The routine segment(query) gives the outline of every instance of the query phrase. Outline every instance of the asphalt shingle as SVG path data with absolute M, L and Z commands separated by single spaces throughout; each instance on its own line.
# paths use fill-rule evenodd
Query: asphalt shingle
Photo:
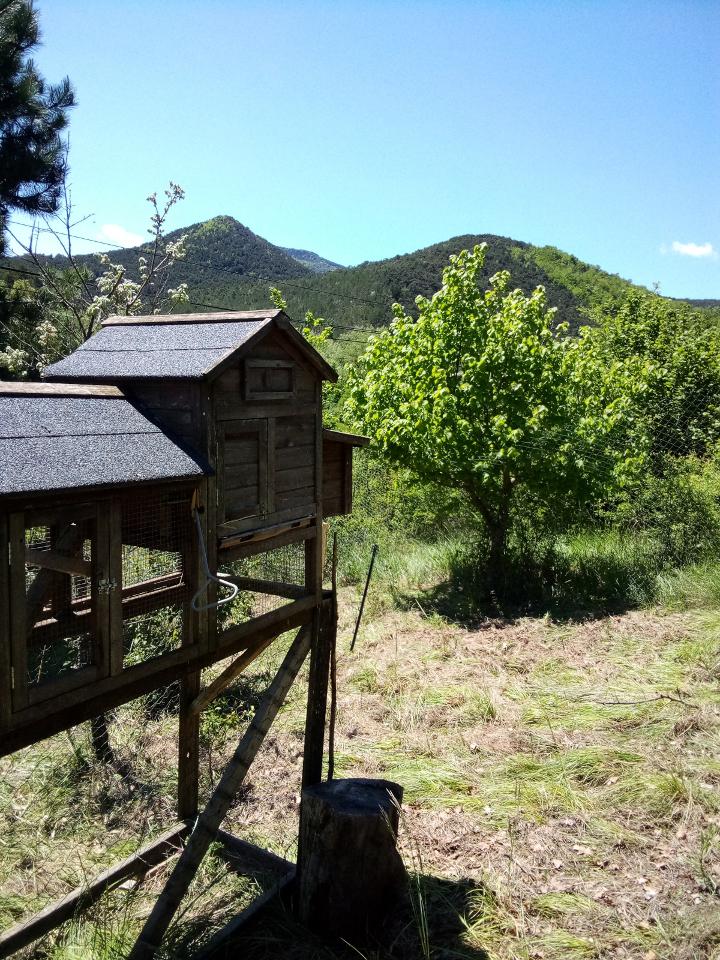
M 0 495 L 38 493 L 89 487 L 197 477 L 207 473 L 207 467 L 172 441 L 130 401 L 118 398 L 45 396 L 0 396 Z
M 264 318 L 237 322 L 169 323 L 127 324 L 104 327 L 69 356 L 47 368 L 43 375 L 48 379 L 106 378 L 114 380 L 144 378 L 201 378 L 232 352 L 240 347 L 261 330 L 272 323 L 271 319 Z

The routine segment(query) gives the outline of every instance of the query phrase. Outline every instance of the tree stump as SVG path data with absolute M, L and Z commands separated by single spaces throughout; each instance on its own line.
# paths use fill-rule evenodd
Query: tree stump
M 356 778 L 336 780 L 307 787 L 302 790 L 298 863 L 298 912 L 301 920 L 311 929 L 328 937 L 358 938 L 377 931 L 406 888 L 406 871 L 396 847 L 402 789 L 399 785 L 385 780 Z

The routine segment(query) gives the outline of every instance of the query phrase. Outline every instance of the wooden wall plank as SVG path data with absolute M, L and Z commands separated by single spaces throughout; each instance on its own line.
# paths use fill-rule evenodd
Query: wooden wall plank
M 11 695 L 12 691 L 11 670 L 11 650 L 9 598 L 10 593 L 9 574 L 9 544 L 8 519 L 6 514 L 0 514 L 0 731 L 4 730 L 9 724 L 11 712 Z
M 27 662 L 27 632 L 25 564 L 25 522 L 23 513 L 12 513 L 9 518 L 10 564 L 10 622 L 11 644 L 12 708 L 14 713 L 28 705 Z

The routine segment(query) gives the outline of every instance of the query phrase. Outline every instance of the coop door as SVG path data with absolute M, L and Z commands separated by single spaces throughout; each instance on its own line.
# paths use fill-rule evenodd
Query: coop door
M 218 445 L 218 524 L 237 528 L 252 526 L 253 522 L 265 517 L 268 511 L 268 451 L 267 420 L 229 420 L 221 425 Z
M 273 448 L 271 509 L 280 520 L 315 514 L 317 507 L 316 471 L 316 416 L 305 416 L 289 416 L 276 418 L 273 429 L 274 439 Z
M 99 549 L 99 526 L 105 522 L 96 503 L 49 510 L 13 514 L 10 519 L 11 620 L 13 709 L 17 711 L 93 681 L 102 675 L 107 653 L 107 600 L 109 588 L 107 557 Z

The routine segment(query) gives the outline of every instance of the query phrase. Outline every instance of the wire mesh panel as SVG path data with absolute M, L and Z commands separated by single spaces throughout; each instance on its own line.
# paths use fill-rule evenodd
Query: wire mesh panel
M 190 597 L 189 562 L 193 535 L 191 505 L 191 492 L 147 493 L 122 500 L 122 593 L 124 666 L 132 666 L 177 649 L 185 642 L 187 615 Z
M 240 578 L 241 589 L 233 601 L 218 608 L 218 625 L 222 629 L 259 617 L 291 602 L 294 597 L 273 594 L 259 588 L 263 583 L 283 585 L 303 589 L 305 581 L 305 543 L 301 542 L 283 546 L 243 559 L 227 562 L 220 558 L 221 572 L 230 576 Z M 243 579 L 247 582 L 247 589 L 242 588 Z
M 11 604 L 12 610 L 14 687 L 16 708 L 24 706 L 27 698 L 35 702 L 55 694 L 58 680 L 65 684 L 93 679 L 83 672 L 99 663 L 97 620 L 97 582 L 95 578 L 97 539 L 97 524 L 94 505 L 80 505 L 56 510 L 18 514 L 14 516 L 15 535 L 13 539 L 12 570 L 14 585 Z

